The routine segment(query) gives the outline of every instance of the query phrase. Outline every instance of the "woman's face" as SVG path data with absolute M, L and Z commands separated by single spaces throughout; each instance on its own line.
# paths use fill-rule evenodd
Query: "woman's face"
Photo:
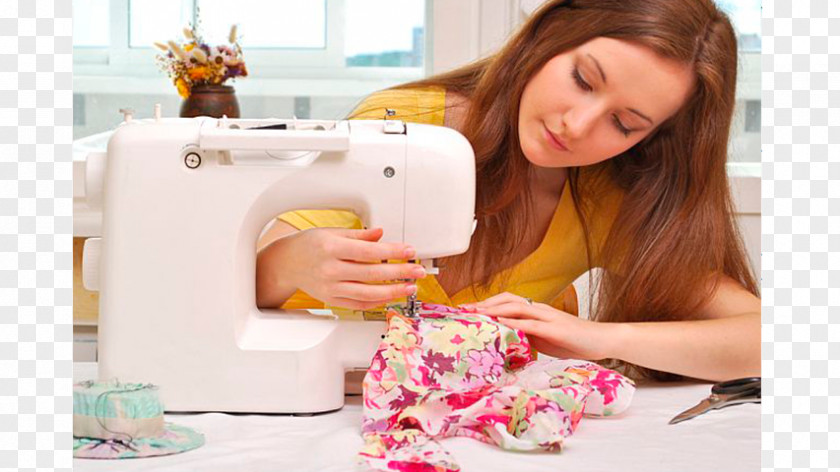
M 618 155 L 640 141 L 679 109 L 693 88 L 693 72 L 689 66 L 659 56 L 647 48 L 627 41 L 599 37 L 549 60 L 525 87 L 520 103 L 518 129 L 522 151 L 530 162 L 540 167 L 570 167 L 590 165 Z

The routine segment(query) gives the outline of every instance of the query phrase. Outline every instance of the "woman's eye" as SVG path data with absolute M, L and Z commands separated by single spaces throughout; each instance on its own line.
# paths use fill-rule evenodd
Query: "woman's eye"
M 619 130 L 621 132 L 626 136 L 630 135 L 631 130 L 625 127 L 618 118 L 617 116 L 613 115 L 613 120 L 616 126 Z
M 571 71 L 571 75 L 573 79 L 582 90 L 589 92 L 593 90 L 593 89 L 582 77 L 576 67 L 573 67 Z M 619 131 L 623 133 L 625 137 L 629 135 L 632 131 L 624 126 L 621 122 L 616 115 L 613 115 L 613 120 L 615 125 Z
M 571 72 L 572 77 L 580 88 L 586 91 L 591 91 L 592 87 L 584 81 L 577 68 L 573 68 Z

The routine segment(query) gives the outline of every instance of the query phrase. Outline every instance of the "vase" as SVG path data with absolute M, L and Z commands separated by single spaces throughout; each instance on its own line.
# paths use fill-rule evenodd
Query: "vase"
M 180 110 L 180 117 L 188 117 L 206 116 L 220 118 L 225 115 L 229 118 L 240 118 L 240 111 L 238 101 L 236 97 L 234 87 L 227 85 L 197 85 L 192 88 L 189 97 L 183 101 Z

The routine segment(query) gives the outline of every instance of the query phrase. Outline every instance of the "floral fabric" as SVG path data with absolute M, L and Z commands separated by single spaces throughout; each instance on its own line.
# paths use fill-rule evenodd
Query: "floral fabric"
M 441 305 L 425 304 L 418 317 L 410 318 L 392 309 L 388 313 L 388 329 L 373 359 L 363 382 L 364 410 L 362 432 L 365 443 L 359 455 L 359 463 L 380 471 L 425 471 L 444 472 L 461 470 L 453 458 L 438 442 L 439 437 L 465 436 L 512 451 L 560 451 L 565 437 L 573 433 L 582 417 L 603 417 L 622 413 L 629 405 L 635 390 L 633 381 L 616 372 L 584 360 L 533 359 L 530 345 L 524 333 L 505 326 L 489 316 L 466 312 Z

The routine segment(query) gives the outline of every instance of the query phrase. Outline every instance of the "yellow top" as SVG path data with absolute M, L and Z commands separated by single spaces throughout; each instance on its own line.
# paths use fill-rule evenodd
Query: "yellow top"
M 566 183 L 551 222 L 542 242 L 537 249 L 512 268 L 507 286 L 501 286 L 497 273 L 488 291 L 475 287 L 475 298 L 470 286 L 456 293 L 447 295 L 433 274 L 417 281 L 419 300 L 452 306 L 479 301 L 501 292 L 508 291 L 577 314 L 576 300 L 571 282 L 588 270 L 582 229 L 573 204 L 568 183 Z M 422 89 L 380 91 L 369 96 L 349 115 L 356 119 L 383 119 L 386 107 L 396 112 L 392 119 L 443 126 L 444 121 L 445 89 L 436 86 Z M 601 187 L 594 208 L 587 221 L 590 232 L 593 262 L 596 267 L 600 266 L 599 249 L 619 208 L 621 191 L 604 179 L 592 179 L 589 184 Z M 335 210 L 300 210 L 285 213 L 277 217 L 301 230 L 316 227 L 334 227 L 363 229 L 362 223 L 352 212 Z M 324 304 L 302 291 L 298 291 L 280 307 L 284 309 L 324 308 Z M 582 180 L 587 173 L 582 171 Z

